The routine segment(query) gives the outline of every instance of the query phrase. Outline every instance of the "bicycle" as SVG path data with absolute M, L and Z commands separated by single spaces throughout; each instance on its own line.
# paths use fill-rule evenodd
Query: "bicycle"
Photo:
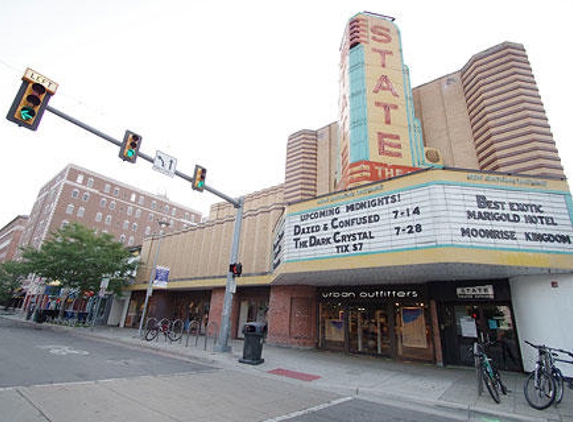
M 565 381 L 569 388 L 573 389 L 573 378 L 564 376 L 561 371 L 556 365 L 556 362 L 561 362 L 573 365 L 573 361 L 566 360 L 559 357 L 559 353 L 567 355 L 573 359 L 573 353 L 563 349 L 553 348 L 543 345 L 535 345 L 528 341 L 524 342 L 537 349 L 538 353 L 535 369 L 526 379 L 524 385 L 524 393 L 526 399 L 531 406 L 537 409 L 542 410 L 548 407 L 552 404 L 560 404 L 563 398 Z
M 180 319 L 173 321 L 169 321 L 168 319 L 164 318 L 158 322 L 155 318 L 150 318 L 147 323 L 147 327 L 144 336 L 145 340 L 149 341 L 153 341 L 157 337 L 159 333 L 163 333 L 164 337 L 169 339 L 170 341 L 175 342 L 180 340 L 182 336 L 183 328 L 183 323 Z
M 500 390 L 505 396 L 509 391 L 502 381 L 499 373 L 496 368 L 492 365 L 492 359 L 488 357 L 484 349 L 494 343 L 489 342 L 484 344 L 482 344 L 476 341 L 470 350 L 474 356 L 476 373 L 478 381 L 478 394 L 481 395 L 483 391 L 483 384 L 485 384 L 490 395 L 496 403 L 500 403 Z
M 545 345 L 536 345 L 526 341 L 524 342 L 537 349 L 538 355 L 534 369 L 525 380 L 524 385 L 524 394 L 526 399 L 530 406 L 539 410 L 547 409 L 555 400 L 556 396 L 558 397 L 557 389 L 559 388 L 556 384 L 554 377 L 552 373 L 554 367 L 553 354 Z

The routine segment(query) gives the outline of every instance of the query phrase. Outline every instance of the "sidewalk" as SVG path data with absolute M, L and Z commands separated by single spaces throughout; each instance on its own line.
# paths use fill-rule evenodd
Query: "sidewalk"
M 562 404 L 541 411 L 531 408 L 525 400 L 523 393 L 524 374 L 503 372 L 502 377 L 511 391 L 507 396 L 502 396 L 501 404 L 496 404 L 486 391 L 478 398 L 474 368 L 441 368 L 433 365 L 417 363 L 401 363 L 384 359 L 315 350 L 276 347 L 265 343 L 263 350 L 264 363 L 257 365 L 239 363 L 243 348 L 242 341 L 235 340 L 230 343 L 232 350 L 228 353 L 212 352 L 213 338 L 209 339 L 207 350 L 204 350 L 205 338 L 200 336 L 196 347 L 194 335 L 189 338 L 189 347 L 185 345 L 187 339 L 185 335 L 180 343 L 170 343 L 160 338 L 152 342 L 139 340 L 136 329 L 98 326 L 94 328 L 75 328 L 42 323 L 42 329 L 66 330 L 76 335 L 88 336 L 133 346 L 150 348 L 161 352 L 201 361 L 221 368 L 250 373 L 265 377 L 279 377 L 285 381 L 343 395 L 396 405 L 396 401 L 404 403 L 411 408 L 432 408 L 445 411 L 450 410 L 466 411 L 468 415 L 483 415 L 482 420 L 497 420 L 490 417 L 502 417 L 527 421 L 573 421 L 573 390 L 566 388 Z M 17 323 L 35 324 L 16 315 L 0 315 Z

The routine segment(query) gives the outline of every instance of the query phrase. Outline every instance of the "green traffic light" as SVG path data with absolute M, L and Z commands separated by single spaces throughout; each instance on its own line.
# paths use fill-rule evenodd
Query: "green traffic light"
M 126 153 L 126 154 L 128 158 L 132 158 L 135 154 L 135 151 L 132 149 L 128 149 Z
M 23 119 L 21 120 L 27 121 L 33 119 L 36 113 L 35 112 L 32 108 L 25 106 L 26 107 L 22 107 L 20 111 L 20 117 Z

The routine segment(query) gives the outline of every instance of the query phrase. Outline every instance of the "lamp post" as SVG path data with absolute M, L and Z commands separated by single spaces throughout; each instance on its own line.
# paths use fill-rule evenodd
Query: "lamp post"
M 152 294 L 153 288 L 153 283 L 154 275 L 157 271 L 157 262 L 163 235 L 162 230 L 170 224 L 166 221 L 159 221 L 158 223 L 160 227 L 159 239 L 154 259 L 153 266 L 151 271 L 147 290 L 144 305 L 142 314 L 139 326 L 138 334 L 141 338 L 143 325 L 146 316 L 149 299 Z

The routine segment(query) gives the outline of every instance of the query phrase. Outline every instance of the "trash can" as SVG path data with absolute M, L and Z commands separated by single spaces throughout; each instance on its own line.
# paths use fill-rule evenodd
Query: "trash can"
M 241 360 L 240 358 L 238 362 L 254 365 L 262 364 L 265 360 L 261 358 L 264 339 L 267 329 L 266 324 L 253 322 L 244 324 L 242 331 L 244 335 L 244 339 L 243 356 Z

